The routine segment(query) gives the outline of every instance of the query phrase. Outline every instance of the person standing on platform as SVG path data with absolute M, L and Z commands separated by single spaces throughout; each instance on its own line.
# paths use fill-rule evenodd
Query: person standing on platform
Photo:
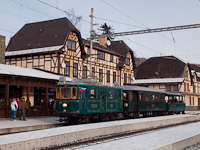
M 16 101 L 19 108 L 20 99 L 18 98 L 16 98 Z M 20 113 L 19 109 L 18 108 L 17 113 L 19 117 Z
M 12 114 L 11 115 L 11 119 L 12 121 L 16 121 L 16 117 L 18 106 L 15 98 L 13 98 L 11 104 L 11 110 Z
M 20 113 L 19 119 L 20 121 L 22 116 L 23 118 L 23 120 L 26 121 L 25 116 L 25 109 L 29 109 L 28 108 L 27 102 L 26 102 L 24 97 L 23 96 L 22 101 L 21 100 L 19 105 Z

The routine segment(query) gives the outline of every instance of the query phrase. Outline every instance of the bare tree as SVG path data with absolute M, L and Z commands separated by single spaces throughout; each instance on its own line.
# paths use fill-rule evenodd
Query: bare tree
M 81 22 L 82 16 L 76 16 L 73 7 L 72 9 L 68 9 L 67 13 L 66 11 L 65 13 L 67 17 L 71 22 L 75 27 L 76 25 L 76 28 L 80 28 L 81 24 Z

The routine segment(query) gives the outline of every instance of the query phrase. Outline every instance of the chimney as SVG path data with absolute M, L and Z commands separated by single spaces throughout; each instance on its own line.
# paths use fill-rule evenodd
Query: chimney
M 107 37 L 102 37 L 98 39 L 99 41 L 99 45 L 103 46 L 103 47 L 107 48 Z
M 0 34 L 0 64 L 5 64 L 5 36 L 1 36 Z

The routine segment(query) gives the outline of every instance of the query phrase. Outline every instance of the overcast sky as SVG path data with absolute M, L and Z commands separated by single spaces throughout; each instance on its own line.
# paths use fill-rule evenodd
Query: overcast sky
M 80 28 L 82 37 L 85 38 L 89 37 L 90 23 L 89 25 L 90 20 L 91 8 L 94 8 L 94 23 L 99 23 L 100 25 L 106 23 L 114 28 L 114 32 L 122 32 L 146 29 L 147 28 L 157 28 L 174 26 L 196 24 L 200 23 L 200 0 L 0 0 L 0 34 L 6 36 L 6 43 L 7 45 L 10 39 L 24 24 L 29 23 L 36 22 L 58 18 L 67 17 L 66 13 L 62 12 L 65 11 L 74 10 L 75 15 L 82 16 L 81 23 L 77 26 Z M 115 40 L 124 40 L 127 44 L 134 52 L 136 56 L 141 57 L 149 58 L 149 57 L 173 55 L 185 62 L 200 64 L 200 28 L 196 29 L 192 29 L 168 32 L 152 33 L 120 37 L 116 37 Z M 95 27 L 96 32 L 100 32 L 96 29 L 99 27 Z

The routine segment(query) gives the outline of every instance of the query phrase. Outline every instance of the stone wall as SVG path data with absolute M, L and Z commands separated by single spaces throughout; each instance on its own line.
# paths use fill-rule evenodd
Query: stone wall
M 0 64 L 5 64 L 5 36 L 1 36 L 0 34 Z

